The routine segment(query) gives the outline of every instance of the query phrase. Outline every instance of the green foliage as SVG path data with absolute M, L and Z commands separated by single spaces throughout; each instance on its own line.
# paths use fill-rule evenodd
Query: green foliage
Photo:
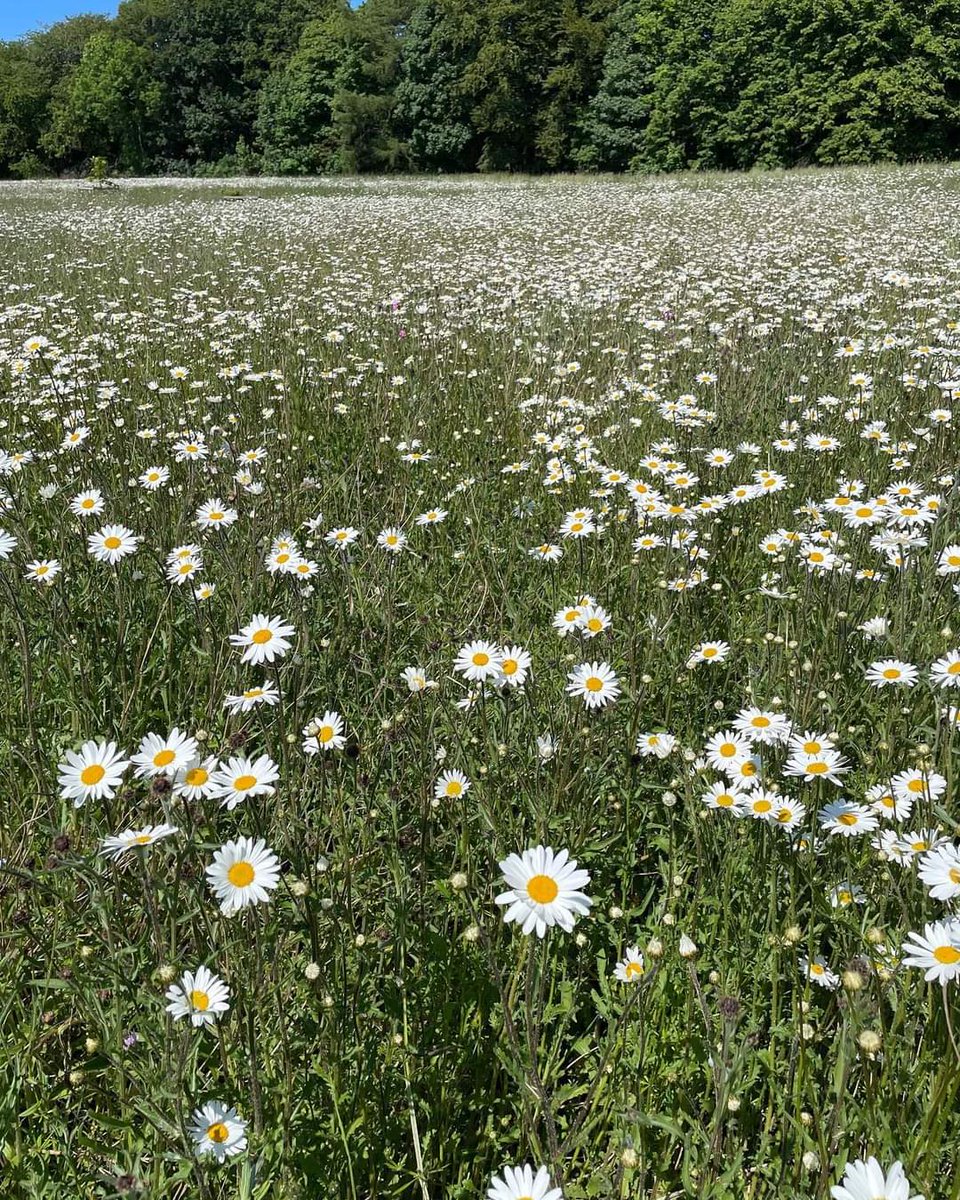
M 0 44 L 0 173 L 40 169 L 72 170 L 100 150 L 122 170 L 218 172 L 262 169 L 280 174 L 414 170 L 507 171 L 738 169 L 942 159 L 960 156 L 960 0 L 523 0 L 368 0 L 353 9 L 346 0 L 123 0 L 116 18 L 74 17 L 17 43 Z

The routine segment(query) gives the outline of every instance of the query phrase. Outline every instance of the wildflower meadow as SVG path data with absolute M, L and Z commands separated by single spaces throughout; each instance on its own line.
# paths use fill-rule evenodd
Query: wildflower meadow
M 960 1195 L 960 818 L 953 793 L 960 736 L 960 168 L 944 166 L 695 177 L 130 181 L 106 191 L 58 182 L 0 185 L 0 764 L 4 817 L 0 831 L 0 1196 L 31 1198 L 490 1200 L 957 1200 Z

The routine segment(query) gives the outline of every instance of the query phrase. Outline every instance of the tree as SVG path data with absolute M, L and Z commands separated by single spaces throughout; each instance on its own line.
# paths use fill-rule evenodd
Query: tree
M 578 165 L 589 170 L 624 171 L 641 151 L 644 131 L 649 115 L 648 78 L 655 64 L 637 41 L 639 13 L 636 0 L 624 0 L 613 15 L 598 88 L 588 104 L 580 122 L 581 144 L 576 156 Z
M 160 87 L 151 77 L 149 53 L 141 47 L 110 32 L 96 33 L 85 43 L 81 59 L 74 72 L 69 75 L 53 101 L 51 125 L 41 142 L 56 157 L 74 161 L 100 154 L 125 170 L 142 170 L 150 158 L 152 148 L 149 144 L 151 126 L 162 107 Z

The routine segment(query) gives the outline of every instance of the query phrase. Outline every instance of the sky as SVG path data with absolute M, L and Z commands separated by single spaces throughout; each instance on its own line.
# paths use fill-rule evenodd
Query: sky
M 0 0 L 0 40 L 12 40 L 34 30 L 71 16 L 91 12 L 115 15 L 117 8 L 117 0 Z

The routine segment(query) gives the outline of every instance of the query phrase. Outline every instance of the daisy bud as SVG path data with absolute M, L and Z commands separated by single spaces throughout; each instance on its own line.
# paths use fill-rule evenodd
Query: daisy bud
M 315 962 L 311 962 L 305 967 L 304 974 L 307 980 L 314 981 L 320 976 L 320 966 Z
M 857 1040 L 860 1047 L 867 1055 L 874 1055 L 880 1050 L 882 1043 L 882 1039 L 880 1034 L 873 1030 L 862 1030 L 858 1036 Z
M 811 1114 L 806 1111 L 801 1111 L 800 1118 L 801 1122 L 805 1127 L 809 1127 L 812 1123 L 813 1119 Z
M 294 744 L 297 740 L 296 736 L 292 733 L 288 733 L 285 738 L 287 744 Z
M 720 976 L 718 972 L 714 970 L 709 973 L 708 978 L 709 982 L 714 986 L 718 984 L 720 980 Z
M 668 927 L 672 927 L 675 923 L 675 916 L 670 913 L 665 913 L 662 919 L 663 924 Z
M 85 1047 L 86 1053 L 91 1055 L 95 1053 L 99 1047 L 100 1043 L 96 1038 L 89 1037 L 85 1039 Z
M 864 981 L 863 977 L 857 970 L 846 970 L 842 976 L 842 982 L 844 989 L 850 992 L 854 992 L 858 991 L 863 987 Z
M 462 872 L 455 872 L 450 878 L 450 884 L 454 891 L 463 891 L 468 885 L 468 878 L 466 874 Z
M 638 1165 L 639 1157 L 636 1150 L 631 1147 L 625 1147 L 621 1154 L 621 1162 L 625 1169 L 633 1169 Z
M 354 945 L 359 948 L 362 948 L 366 943 L 366 939 L 365 935 L 361 934 L 357 934 L 354 940 Z
M 333 997 L 329 994 L 325 994 L 322 1001 L 324 1008 L 331 1009 L 334 1005 L 334 1001 Z
M 812 1040 L 815 1036 L 815 1028 L 810 1024 L 805 1022 L 802 1026 L 801 1035 L 804 1040 Z
M 93 956 L 94 951 L 93 946 L 85 945 L 79 949 L 79 955 L 81 959 L 88 959 Z
M 204 729 L 199 729 L 195 731 L 194 736 L 195 740 L 202 743 L 208 739 L 209 733 Z
M 784 941 L 789 945 L 794 945 L 800 942 L 803 936 L 801 928 L 795 924 L 787 928 L 784 933 Z
M 697 945 L 686 934 L 682 934 L 680 939 L 679 948 L 679 953 L 681 957 L 687 960 L 692 960 L 696 958 L 699 952 Z
M 819 1169 L 820 1163 L 818 1154 L 812 1150 L 808 1150 L 802 1157 L 802 1167 L 808 1172 L 814 1172 Z
M 68 1078 L 71 1085 L 75 1087 L 80 1085 L 84 1078 L 84 1071 L 76 1069 L 71 1071 Z
M 735 1096 L 730 1096 L 727 1101 L 727 1110 L 731 1113 L 735 1113 L 739 1111 L 741 1104 L 741 1102 L 739 1098 Z
M 883 943 L 885 936 L 882 930 L 875 926 L 869 928 L 866 932 L 865 936 L 868 943 L 875 946 Z
M 670 808 L 674 807 L 677 802 L 677 797 L 675 793 L 671 791 L 665 791 L 662 797 L 662 801 L 665 807 Z
M 623 910 L 617 906 L 611 906 L 608 912 L 609 917 L 615 920 L 621 918 L 623 914 Z
M 585 935 L 579 932 L 575 937 L 575 941 L 578 947 L 584 947 L 587 943 L 587 939 Z
M 171 982 L 176 978 L 177 972 L 175 968 L 168 964 L 162 964 L 157 971 L 157 977 L 160 983 L 167 984 Z
M 649 942 L 646 949 L 646 953 L 648 957 L 656 959 L 661 958 L 664 952 L 664 947 L 662 941 L 658 938 L 654 937 Z
M 291 890 L 294 896 L 303 897 L 309 894 L 310 889 L 309 882 L 302 880 L 294 880 L 291 885 Z
M 463 936 L 464 940 L 471 943 L 476 942 L 480 936 L 480 928 L 476 925 L 471 925 L 464 931 Z

